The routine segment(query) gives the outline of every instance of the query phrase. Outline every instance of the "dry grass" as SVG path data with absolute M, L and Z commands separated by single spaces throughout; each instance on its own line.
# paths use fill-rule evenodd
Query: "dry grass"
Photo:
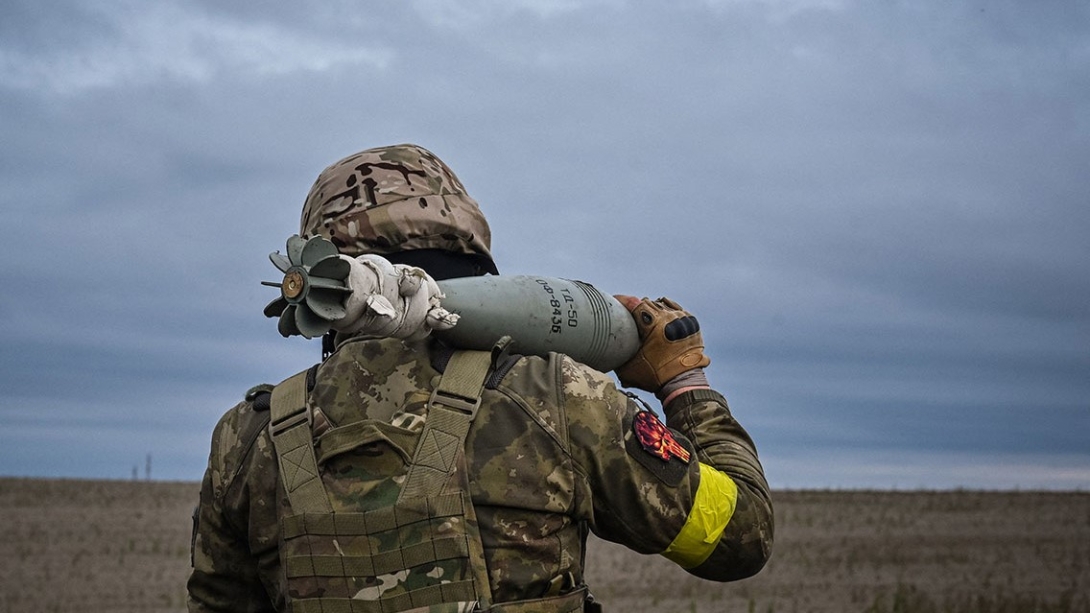
M 696 580 L 658 556 L 640 556 L 608 543 L 592 541 L 588 555 L 588 583 L 608 611 L 785 613 L 789 612 L 932 613 L 1001 613 L 1090 612 L 1090 493 L 880 492 L 776 491 L 777 539 L 773 560 L 758 577 L 733 584 L 715 584 Z M 4 520 L 0 554 L 0 612 L 132 611 L 147 612 L 184 612 L 184 583 L 189 567 L 190 515 L 197 496 L 197 484 L 0 479 L 0 511 Z
M 611 544 L 593 543 L 588 581 L 603 602 L 619 610 L 669 612 L 875 612 L 994 612 L 1031 613 L 1035 611 L 1090 612 L 1090 493 L 876 492 L 781 491 L 774 494 L 778 526 L 773 558 L 758 577 L 731 584 L 714 584 L 692 579 L 671 564 L 654 556 L 635 559 L 625 550 Z
M 173 612 L 185 610 L 185 580 L 188 573 L 192 510 L 200 490 L 196 484 L 58 480 L 0 479 L 0 511 L 4 524 L 0 548 L 0 611 L 7 612 Z

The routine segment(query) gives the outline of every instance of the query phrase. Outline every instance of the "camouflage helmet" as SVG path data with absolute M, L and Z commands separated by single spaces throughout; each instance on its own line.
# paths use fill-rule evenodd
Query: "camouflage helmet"
M 300 220 L 300 234 L 305 237 L 321 235 L 332 241 L 344 255 L 355 256 L 369 253 L 383 255 L 419 250 L 438 250 L 477 257 L 486 269 L 495 270 L 490 251 L 490 229 L 475 200 L 470 197 L 451 169 L 430 151 L 411 143 L 364 150 L 338 161 L 321 172 L 306 199 Z

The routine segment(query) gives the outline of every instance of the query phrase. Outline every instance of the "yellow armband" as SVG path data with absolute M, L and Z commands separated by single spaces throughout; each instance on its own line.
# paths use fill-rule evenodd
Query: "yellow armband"
M 662 555 L 686 569 L 693 568 L 703 563 L 714 550 L 733 514 L 737 503 L 737 486 L 728 475 L 702 462 L 699 466 L 700 472 L 700 482 L 691 510 L 684 526 Z

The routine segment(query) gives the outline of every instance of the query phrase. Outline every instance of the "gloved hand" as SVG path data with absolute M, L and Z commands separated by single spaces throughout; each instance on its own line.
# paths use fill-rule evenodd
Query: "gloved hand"
M 413 341 L 426 337 L 434 330 L 450 329 L 460 317 L 442 308 L 440 301 L 443 295 L 434 279 L 420 268 L 399 264 L 392 264 L 383 257 L 371 253 L 354 258 L 343 256 L 351 265 L 346 285 L 353 290 L 345 302 L 346 317 L 333 323 L 331 327 L 341 333 L 372 338 L 397 338 Z
M 663 297 L 653 301 L 647 298 L 640 300 L 633 296 L 617 295 L 617 299 L 632 313 L 636 323 L 641 345 L 635 356 L 615 371 L 622 385 L 656 393 L 668 382 L 686 372 L 705 367 L 710 364 L 710 359 L 703 352 L 704 344 L 697 319 L 672 300 Z

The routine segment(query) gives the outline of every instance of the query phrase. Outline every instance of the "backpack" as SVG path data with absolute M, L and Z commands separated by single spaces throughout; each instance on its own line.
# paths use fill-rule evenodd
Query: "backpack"
M 392 613 L 417 610 L 438 613 L 557 611 L 565 613 L 582 611 L 586 593 L 582 590 L 554 598 L 493 605 L 481 537 L 470 494 L 465 449 L 466 436 L 479 407 L 484 386 L 505 346 L 501 341 L 492 351 L 454 351 L 430 397 L 423 430 L 410 430 L 369 418 L 324 431 L 316 447 L 312 431 L 313 413 L 306 403 L 315 368 L 296 374 L 272 389 L 269 430 L 276 452 L 286 504 L 280 505 L 280 556 L 287 587 L 286 601 L 292 613 Z

